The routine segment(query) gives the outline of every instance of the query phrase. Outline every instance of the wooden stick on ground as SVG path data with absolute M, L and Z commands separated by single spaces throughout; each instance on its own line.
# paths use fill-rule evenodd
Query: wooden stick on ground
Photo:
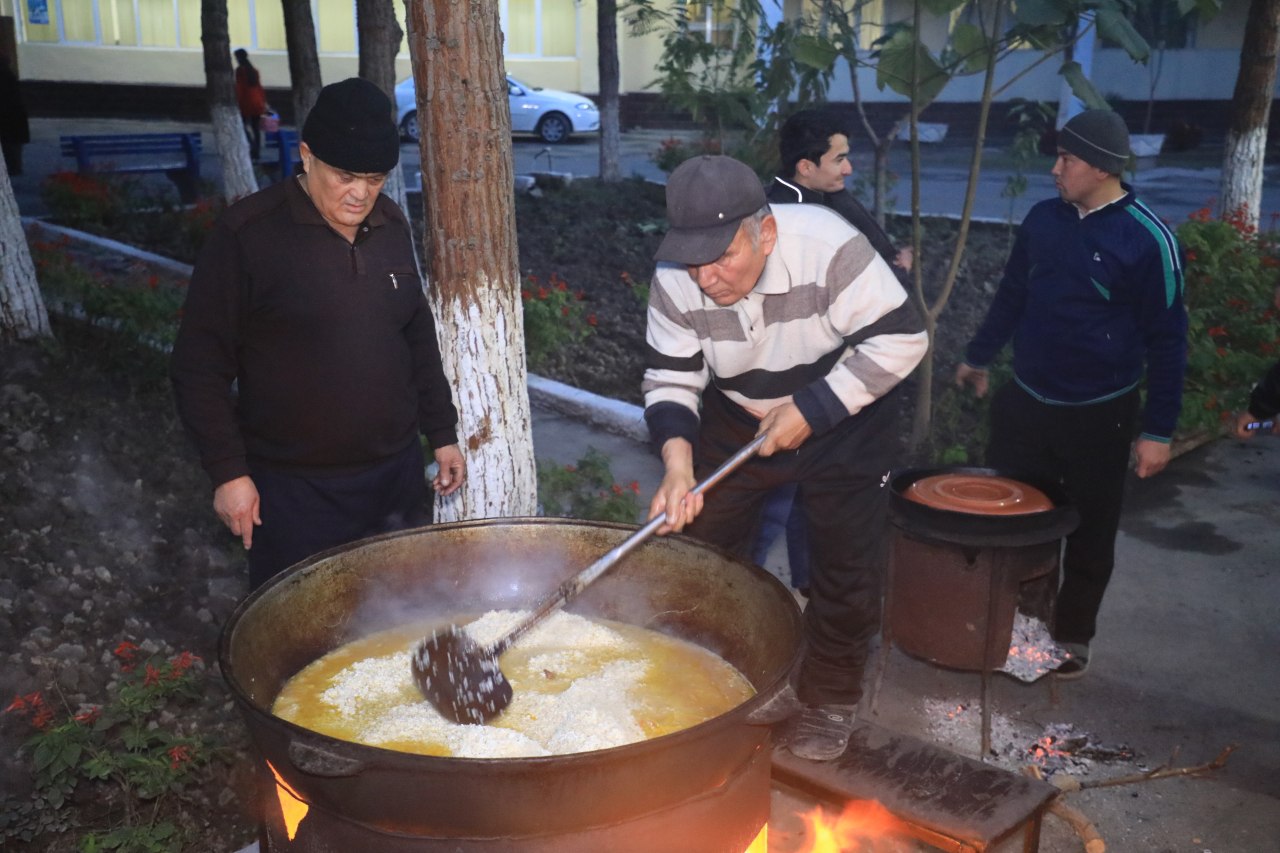
M 1086 853 L 1105 853 L 1106 845 L 1093 824 L 1083 813 L 1059 799 L 1049 804 L 1047 811 L 1062 819 L 1071 826 L 1082 842 Z
M 1108 779 L 1090 780 L 1081 780 L 1059 773 L 1050 782 L 1065 792 L 1138 783 L 1168 778 L 1200 775 L 1223 768 L 1230 754 L 1237 748 L 1237 744 L 1230 744 L 1222 750 L 1216 758 L 1209 762 L 1198 765 L 1178 768 L 1165 765 L 1143 773 L 1133 774 Z
M 1047 811 L 1057 816 L 1070 825 L 1082 842 L 1086 853 L 1105 853 L 1106 844 L 1091 821 L 1080 810 L 1068 805 L 1059 798 L 1055 798 L 1047 807 Z M 1022 768 L 1024 775 L 1040 780 L 1044 778 L 1040 768 L 1035 765 L 1027 765 Z

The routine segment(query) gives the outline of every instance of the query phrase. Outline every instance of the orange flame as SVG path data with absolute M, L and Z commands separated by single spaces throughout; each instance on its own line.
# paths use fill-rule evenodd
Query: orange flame
M 843 813 L 836 817 L 830 815 L 820 806 L 801 816 L 805 822 L 811 842 L 801 853 L 849 853 L 854 850 L 863 853 L 890 853 L 905 849 L 901 844 L 903 833 L 901 822 L 890 814 L 882 805 L 874 801 L 853 801 L 846 804 Z
M 268 760 L 267 765 L 276 781 L 276 792 L 281 806 L 288 839 L 292 841 L 295 837 L 298 826 L 309 811 L 309 806 L 280 775 L 274 766 Z
M 766 823 L 765 825 L 761 827 L 760 831 L 754 840 L 743 853 L 768 853 L 768 827 Z

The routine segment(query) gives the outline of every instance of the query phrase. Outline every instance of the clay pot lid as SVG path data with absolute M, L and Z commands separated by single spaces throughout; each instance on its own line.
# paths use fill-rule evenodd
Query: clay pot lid
M 937 509 L 983 515 L 1021 515 L 1047 511 L 1054 507 L 1052 500 L 1038 488 L 1014 479 L 993 475 L 944 473 L 926 477 L 912 483 L 904 493 L 908 499 Z

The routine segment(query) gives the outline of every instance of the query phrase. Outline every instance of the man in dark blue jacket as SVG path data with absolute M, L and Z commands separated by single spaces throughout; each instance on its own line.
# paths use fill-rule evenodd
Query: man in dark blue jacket
M 1073 655 L 1059 670 L 1059 677 L 1080 677 L 1087 669 L 1100 606 L 1112 571 L 1125 479 L 1131 452 L 1140 478 L 1158 474 L 1169 462 L 1171 437 L 1179 415 L 1186 354 L 1187 317 L 1183 302 L 1182 253 L 1172 232 L 1119 179 L 1130 152 L 1127 128 L 1119 116 L 1108 110 L 1088 110 L 1073 118 L 1060 130 L 1058 156 L 1052 171 L 1061 198 L 1037 203 L 1022 223 L 996 296 L 956 372 L 956 381 L 983 396 L 988 388 L 987 368 L 1012 338 L 1014 379 L 997 392 L 991 405 L 991 432 L 987 462 L 994 467 L 1061 482 L 1081 515 L 1080 527 L 1066 540 L 1053 636 Z M 1140 405 L 1139 387 L 1145 378 L 1146 401 Z

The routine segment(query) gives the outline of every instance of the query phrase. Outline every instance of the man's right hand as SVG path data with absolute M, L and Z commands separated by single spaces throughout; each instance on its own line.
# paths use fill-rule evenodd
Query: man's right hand
M 246 475 L 223 483 L 216 488 L 214 494 L 213 508 L 219 518 L 233 534 L 241 538 L 245 549 L 251 549 L 254 526 L 261 525 L 259 495 L 251 478 Z
M 686 439 L 673 438 L 666 441 L 660 451 L 664 464 L 664 476 L 650 503 L 648 518 L 652 519 L 664 514 L 667 520 L 656 530 L 657 536 L 680 531 L 700 513 L 703 507 L 703 498 L 701 494 L 690 494 L 696 483 L 694 475 L 692 446 Z
M 957 365 L 955 376 L 956 385 L 962 389 L 967 385 L 971 385 L 977 398 L 981 398 L 985 396 L 989 388 L 989 375 L 986 369 L 973 367 L 963 362 Z

